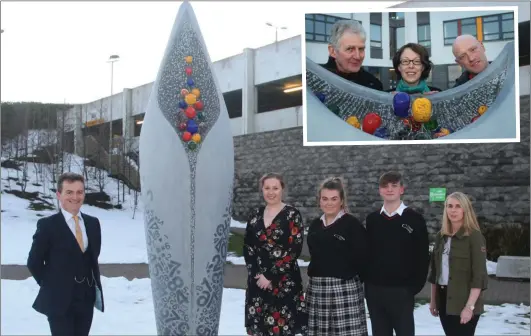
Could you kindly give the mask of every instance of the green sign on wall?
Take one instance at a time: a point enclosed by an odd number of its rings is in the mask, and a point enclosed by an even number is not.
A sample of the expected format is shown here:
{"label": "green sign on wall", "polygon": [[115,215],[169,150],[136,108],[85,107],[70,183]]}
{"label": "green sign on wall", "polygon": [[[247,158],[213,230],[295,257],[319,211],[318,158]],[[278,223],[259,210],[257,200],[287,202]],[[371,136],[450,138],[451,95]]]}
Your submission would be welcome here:
{"label": "green sign on wall", "polygon": [[446,188],[430,188],[429,195],[429,201],[432,202],[444,202],[446,198]]}

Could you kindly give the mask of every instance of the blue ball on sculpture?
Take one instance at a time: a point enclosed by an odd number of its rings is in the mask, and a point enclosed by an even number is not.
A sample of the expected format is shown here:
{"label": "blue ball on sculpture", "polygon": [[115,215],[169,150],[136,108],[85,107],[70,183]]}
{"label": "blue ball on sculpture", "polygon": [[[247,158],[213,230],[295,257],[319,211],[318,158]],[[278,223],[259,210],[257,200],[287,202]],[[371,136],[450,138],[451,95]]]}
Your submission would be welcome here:
{"label": "blue ball on sculpture", "polygon": [[198,129],[198,124],[193,120],[189,120],[187,124],[187,131],[193,134],[197,133]]}
{"label": "blue ball on sculpture", "polygon": [[180,100],[182,101],[179,101],[179,108],[184,109],[188,106],[187,105],[185,101],[184,100]]}
{"label": "blue ball on sculpture", "polygon": [[377,129],[376,130],[373,135],[378,137],[381,138],[386,138],[388,137],[388,133],[386,128],[385,127],[381,127]]}
{"label": "blue ball on sculpture", "polygon": [[321,92],[316,92],[315,94],[318,99],[323,103],[324,103],[326,98],[324,94]]}
{"label": "blue ball on sculpture", "polygon": [[393,108],[395,115],[401,118],[405,118],[408,117],[409,111],[410,102],[410,98],[409,94],[401,92],[399,92],[394,95],[393,100]]}
{"label": "blue ball on sculpture", "polygon": [[194,84],[194,80],[191,78],[190,77],[187,81],[188,86],[193,86]]}

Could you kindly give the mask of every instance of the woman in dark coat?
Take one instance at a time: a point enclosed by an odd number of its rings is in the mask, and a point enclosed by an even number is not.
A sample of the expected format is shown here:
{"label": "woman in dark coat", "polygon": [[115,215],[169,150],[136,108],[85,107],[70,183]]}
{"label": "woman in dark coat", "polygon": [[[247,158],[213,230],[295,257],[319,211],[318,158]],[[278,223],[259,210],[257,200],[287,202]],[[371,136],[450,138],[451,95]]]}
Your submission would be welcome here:
{"label": "woman in dark coat", "polygon": [[307,274],[310,278],[307,294],[307,298],[309,317],[308,327],[309,335],[316,336],[326,335],[341,336],[363,336],[368,335],[364,288],[362,282],[362,277],[365,271],[368,254],[368,243],[365,229],[357,218],[348,213],[346,192],[342,182],[339,178],[329,178],[322,183],[318,195],[319,204],[323,214],[320,218],[316,218],[311,224],[308,233],[308,243],[311,259]]}
{"label": "woman in dark coat", "polygon": [[302,250],[304,233],[302,217],[299,211],[295,207],[282,203],[282,193],[285,186],[282,177],[278,174],[271,173],[266,175],[260,180],[260,184],[266,205],[256,209],[250,214],[247,224],[243,251],[248,271],[248,275],[245,305],[245,326],[248,335],[260,336],[271,335],[306,335],[307,327],[307,315],[301,275],[297,261]]}

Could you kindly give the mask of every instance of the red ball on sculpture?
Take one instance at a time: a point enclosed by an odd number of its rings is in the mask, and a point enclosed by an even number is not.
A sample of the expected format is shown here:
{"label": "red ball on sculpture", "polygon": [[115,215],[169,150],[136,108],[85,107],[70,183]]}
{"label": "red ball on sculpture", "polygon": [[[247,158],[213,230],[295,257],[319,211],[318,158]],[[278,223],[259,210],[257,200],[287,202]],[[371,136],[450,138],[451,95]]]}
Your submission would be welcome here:
{"label": "red ball on sculpture", "polygon": [[185,130],[187,126],[185,122],[183,122],[179,124],[179,128],[182,132],[183,131]]}
{"label": "red ball on sculpture", "polygon": [[186,131],[185,131],[182,136],[183,140],[187,142],[191,140],[192,136],[192,134],[190,132]]}
{"label": "red ball on sculpture", "polygon": [[372,134],[380,127],[382,123],[382,119],[381,118],[378,114],[374,113],[369,113],[364,117],[362,127],[363,131],[368,132],[366,133]]}
{"label": "red ball on sculpture", "polygon": [[196,114],[196,113],[195,109],[191,106],[190,106],[186,108],[185,112],[186,118],[187,116],[190,120],[191,119],[195,118]]}
{"label": "red ball on sculpture", "polygon": [[191,76],[192,74],[192,69],[191,67],[187,67],[185,70],[187,76]]}
{"label": "red ball on sculpture", "polygon": [[203,105],[202,101],[197,101],[194,105],[195,109],[200,111],[201,110],[204,108],[204,103]]}

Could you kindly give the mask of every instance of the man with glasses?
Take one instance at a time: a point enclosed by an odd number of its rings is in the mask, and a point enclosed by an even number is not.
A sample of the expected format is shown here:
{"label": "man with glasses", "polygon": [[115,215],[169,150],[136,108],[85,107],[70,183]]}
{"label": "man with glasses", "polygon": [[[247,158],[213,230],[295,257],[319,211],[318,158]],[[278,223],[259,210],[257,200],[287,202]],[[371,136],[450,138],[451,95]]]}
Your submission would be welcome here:
{"label": "man with glasses", "polygon": [[473,36],[471,35],[461,35],[456,38],[453,44],[452,50],[455,57],[455,61],[462,67],[465,69],[461,76],[457,79],[454,87],[464,84],[486,69],[489,63],[486,56],[484,45]]}

